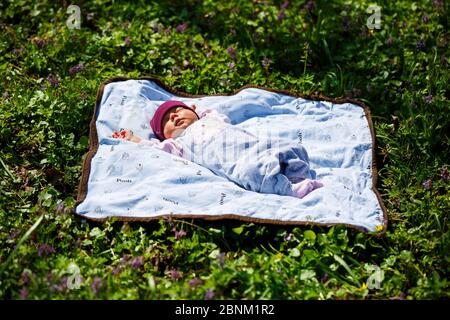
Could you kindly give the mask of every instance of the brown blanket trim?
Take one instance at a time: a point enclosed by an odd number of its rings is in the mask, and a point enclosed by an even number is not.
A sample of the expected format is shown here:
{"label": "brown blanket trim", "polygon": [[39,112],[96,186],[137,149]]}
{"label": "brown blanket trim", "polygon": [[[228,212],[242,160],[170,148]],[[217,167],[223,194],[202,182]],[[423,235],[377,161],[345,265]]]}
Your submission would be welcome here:
{"label": "brown blanket trim", "polygon": [[[75,208],[86,198],[88,189],[88,180],[90,172],[91,161],[98,149],[98,137],[95,123],[96,121],[96,116],[103,94],[105,85],[114,82],[130,80],[149,80],[154,82],[159,86],[169,92],[180,97],[194,98],[198,98],[210,96],[229,96],[234,95],[246,88],[256,88],[272,92],[301,98],[314,101],[325,101],[337,104],[350,103],[357,105],[363,108],[368,121],[372,137],[372,189],[376,195],[383,213],[384,220],[383,229],[376,233],[369,233],[378,237],[386,234],[388,222],[387,211],[380,194],[376,188],[378,175],[376,161],[375,147],[376,137],[369,107],[359,100],[347,98],[330,98],[319,94],[309,95],[305,95],[285,90],[272,89],[254,85],[246,85],[238,89],[231,93],[221,93],[206,95],[194,95],[179,91],[165,84],[157,76],[153,76],[136,78],[116,77],[104,81],[99,88],[97,93],[93,116],[90,123],[89,144],[89,150],[85,155]],[[224,214],[215,216],[199,214],[172,214],[152,217],[113,217],[119,221],[145,221],[158,220],[164,217],[179,218],[198,218],[206,220],[213,220],[230,219],[248,222],[262,223],[282,225],[313,225],[329,227],[335,225],[343,225],[347,227],[359,230],[368,233],[367,229],[349,224],[337,223],[321,223],[309,221],[286,221],[248,217],[232,214]],[[79,216],[95,221],[105,221],[112,218],[93,218],[81,215]]]}

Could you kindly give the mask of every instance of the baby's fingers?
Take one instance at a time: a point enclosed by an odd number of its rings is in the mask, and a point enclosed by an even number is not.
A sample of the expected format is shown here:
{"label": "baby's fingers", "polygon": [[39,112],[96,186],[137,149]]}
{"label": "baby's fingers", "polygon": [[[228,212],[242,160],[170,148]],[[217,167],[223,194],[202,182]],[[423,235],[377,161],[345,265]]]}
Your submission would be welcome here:
{"label": "baby's fingers", "polygon": [[113,138],[124,139],[126,138],[126,130],[122,129],[119,131],[114,131],[112,135]]}
{"label": "baby's fingers", "polygon": [[113,138],[123,139],[130,140],[132,139],[134,135],[132,130],[121,129],[118,131],[114,131],[112,135]]}

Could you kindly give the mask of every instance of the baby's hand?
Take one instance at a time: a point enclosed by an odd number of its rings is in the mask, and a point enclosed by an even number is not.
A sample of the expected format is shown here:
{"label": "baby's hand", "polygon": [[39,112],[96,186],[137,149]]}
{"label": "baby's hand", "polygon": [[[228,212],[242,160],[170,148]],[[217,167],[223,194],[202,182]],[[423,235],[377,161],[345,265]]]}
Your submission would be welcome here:
{"label": "baby's hand", "polygon": [[113,132],[112,137],[115,138],[127,140],[133,142],[139,143],[142,140],[139,137],[134,135],[132,130],[119,129],[121,130]]}

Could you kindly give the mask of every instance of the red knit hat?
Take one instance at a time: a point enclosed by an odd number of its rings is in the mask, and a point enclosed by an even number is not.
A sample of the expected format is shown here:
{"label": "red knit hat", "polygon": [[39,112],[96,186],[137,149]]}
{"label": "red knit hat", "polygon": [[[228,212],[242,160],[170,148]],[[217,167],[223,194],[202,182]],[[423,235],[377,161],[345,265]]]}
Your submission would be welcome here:
{"label": "red knit hat", "polygon": [[194,109],[193,109],[182,102],[180,101],[170,100],[165,102],[159,106],[150,122],[150,125],[153,130],[154,133],[159,140],[165,140],[164,133],[164,129],[162,123],[163,120],[166,113],[171,109],[175,107],[181,107],[186,108],[191,110],[198,116]]}

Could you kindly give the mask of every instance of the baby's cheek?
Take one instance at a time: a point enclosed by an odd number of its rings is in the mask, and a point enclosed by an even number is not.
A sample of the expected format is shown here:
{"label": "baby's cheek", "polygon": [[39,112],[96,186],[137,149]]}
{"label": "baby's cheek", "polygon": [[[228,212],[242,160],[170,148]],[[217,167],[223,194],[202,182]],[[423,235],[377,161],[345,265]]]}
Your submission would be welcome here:
{"label": "baby's cheek", "polygon": [[171,126],[167,125],[166,125],[163,130],[164,135],[167,139],[168,138],[172,137],[173,133],[173,128]]}

